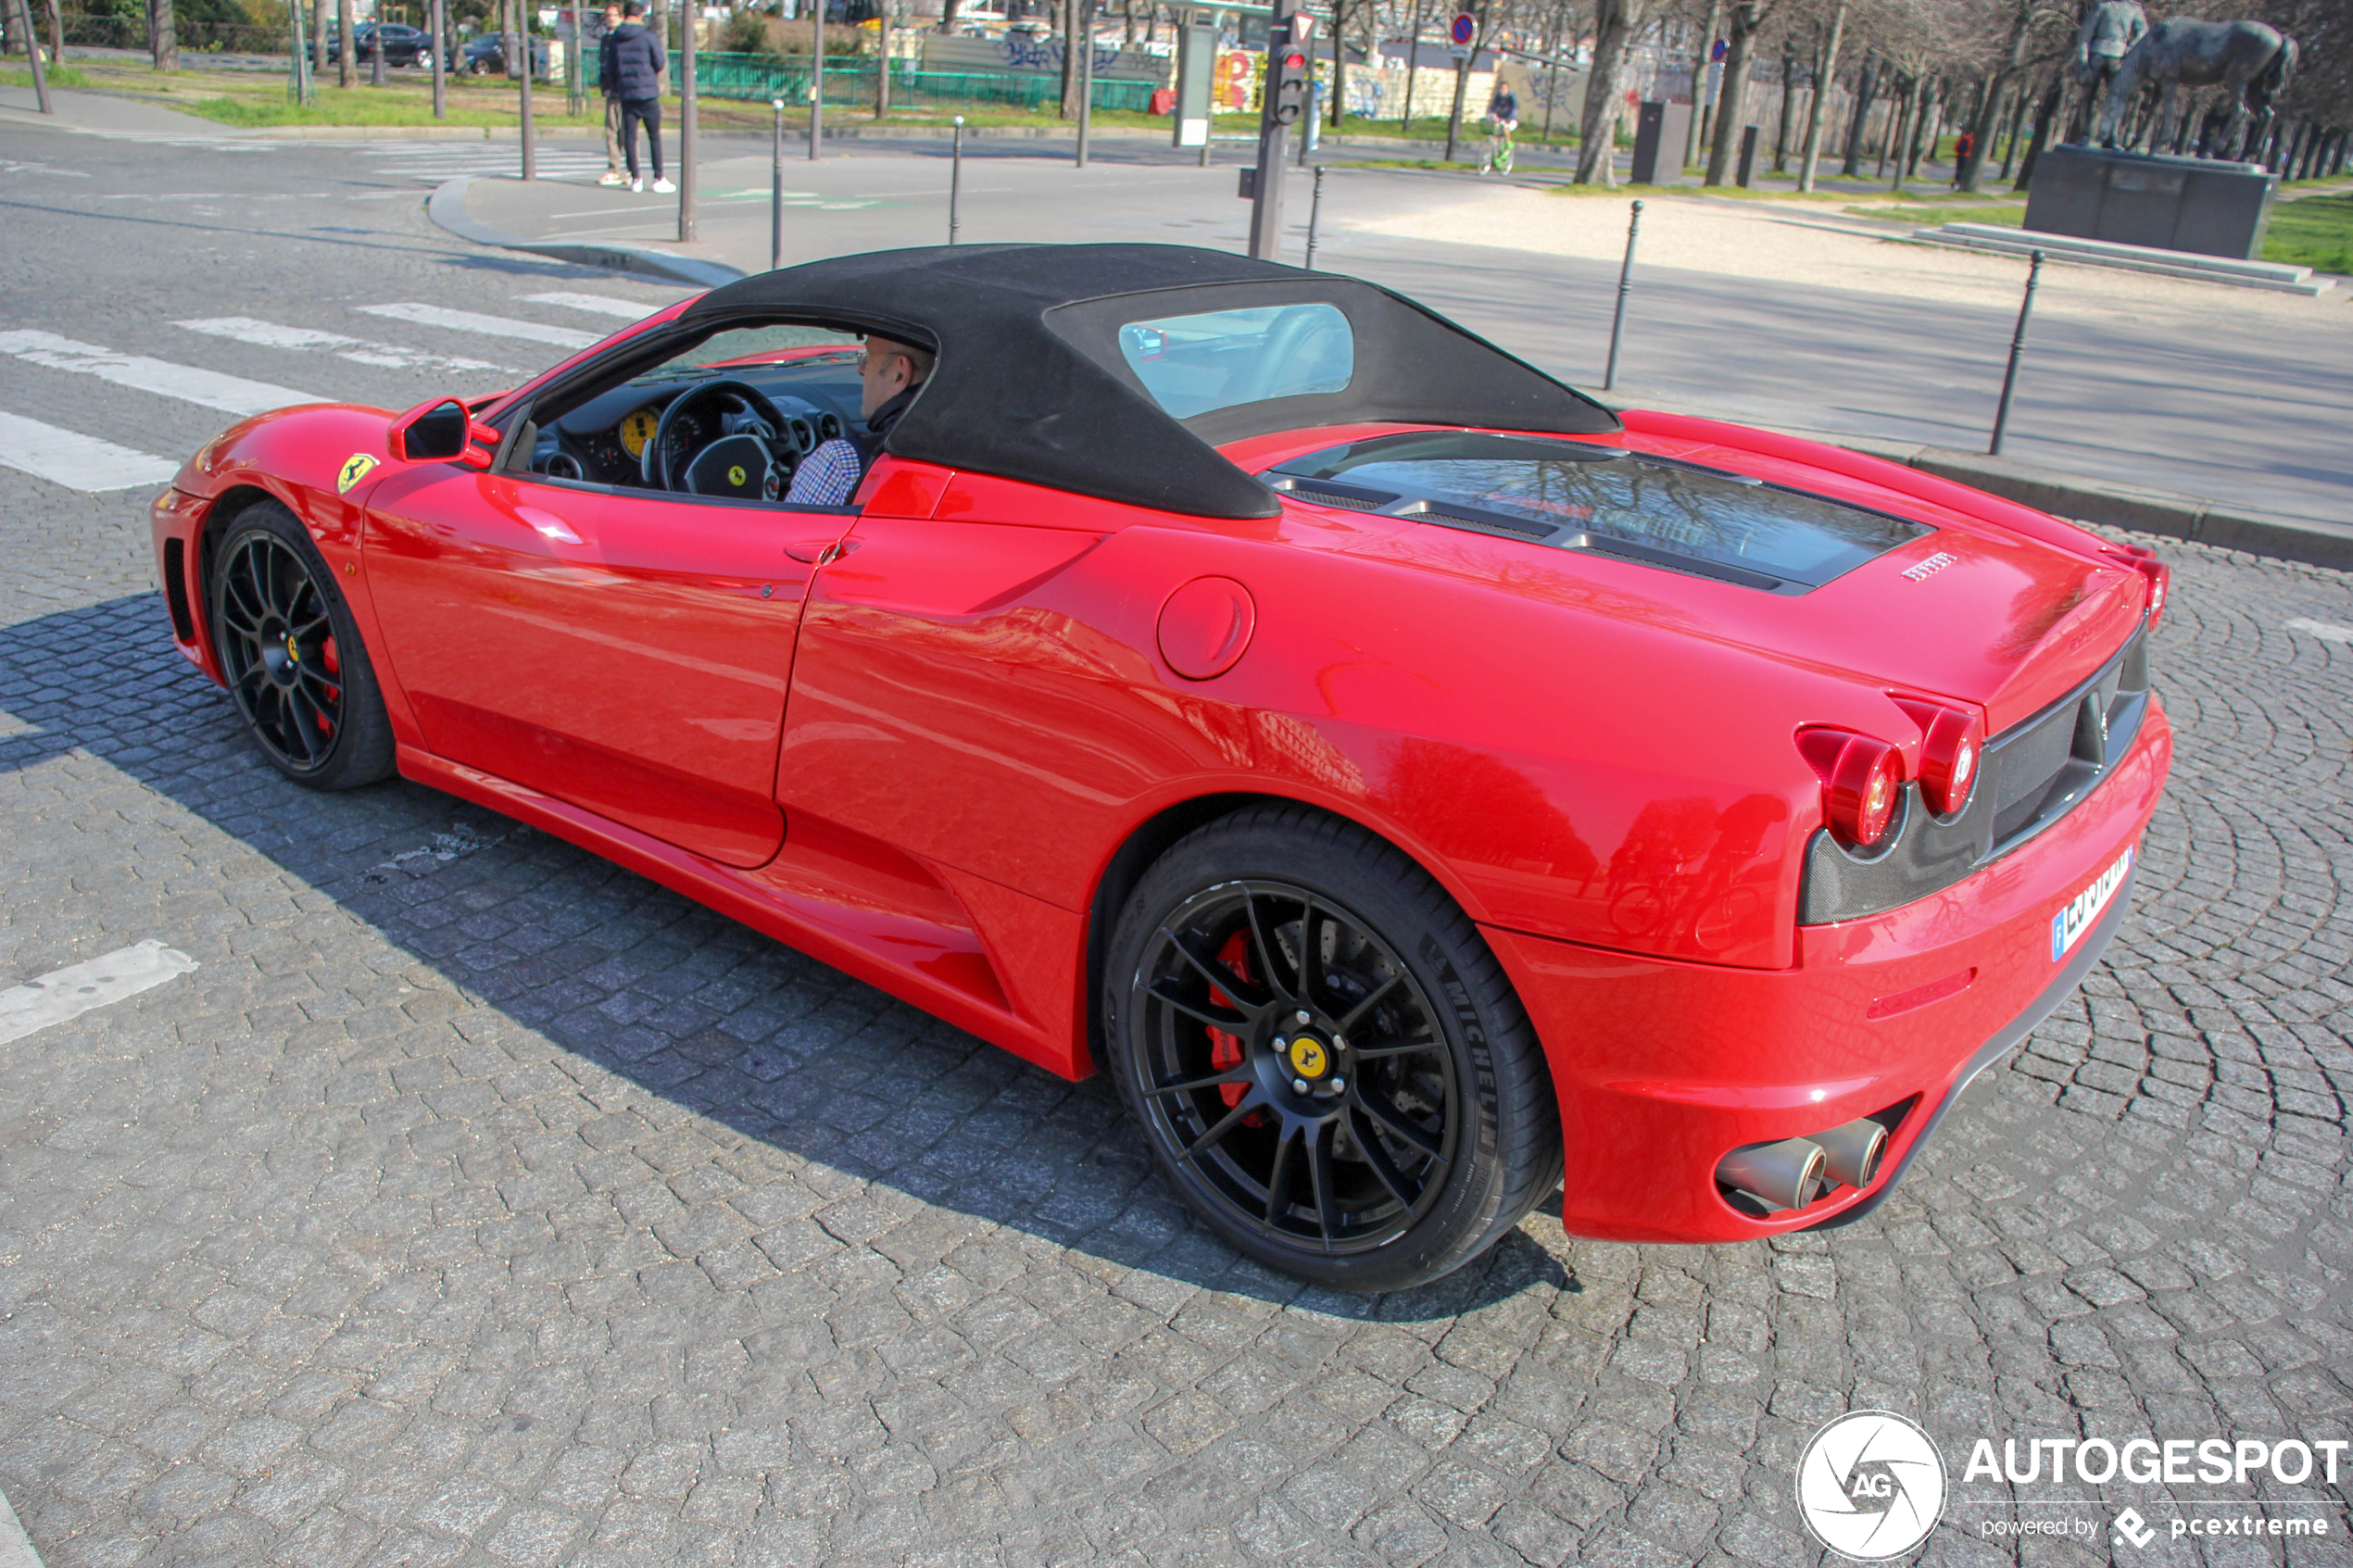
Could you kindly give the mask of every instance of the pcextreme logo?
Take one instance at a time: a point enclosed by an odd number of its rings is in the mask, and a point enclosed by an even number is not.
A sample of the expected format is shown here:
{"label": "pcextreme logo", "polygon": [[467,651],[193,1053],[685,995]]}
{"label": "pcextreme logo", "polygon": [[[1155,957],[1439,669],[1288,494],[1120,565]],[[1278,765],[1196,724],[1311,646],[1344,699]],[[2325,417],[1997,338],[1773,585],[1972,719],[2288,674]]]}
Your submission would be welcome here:
{"label": "pcextreme logo", "polygon": [[1924,1431],[1906,1418],[1885,1411],[1861,1411],[1834,1419],[1816,1433],[1799,1460],[1796,1499],[1806,1526],[1824,1546],[1843,1556],[1865,1562],[1886,1561],[1909,1551],[1925,1540],[1943,1516],[1947,1475],[1941,1455]]}

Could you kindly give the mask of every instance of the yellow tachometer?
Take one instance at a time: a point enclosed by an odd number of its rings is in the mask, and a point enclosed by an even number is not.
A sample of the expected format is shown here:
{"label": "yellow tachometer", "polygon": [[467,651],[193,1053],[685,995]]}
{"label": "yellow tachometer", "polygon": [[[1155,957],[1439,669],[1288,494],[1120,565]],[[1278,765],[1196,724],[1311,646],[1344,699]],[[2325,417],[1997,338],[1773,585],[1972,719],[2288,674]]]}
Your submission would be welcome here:
{"label": "yellow tachometer", "polygon": [[640,458],[648,443],[652,439],[659,426],[659,416],[651,409],[640,409],[624,417],[618,428],[619,436],[630,458]]}

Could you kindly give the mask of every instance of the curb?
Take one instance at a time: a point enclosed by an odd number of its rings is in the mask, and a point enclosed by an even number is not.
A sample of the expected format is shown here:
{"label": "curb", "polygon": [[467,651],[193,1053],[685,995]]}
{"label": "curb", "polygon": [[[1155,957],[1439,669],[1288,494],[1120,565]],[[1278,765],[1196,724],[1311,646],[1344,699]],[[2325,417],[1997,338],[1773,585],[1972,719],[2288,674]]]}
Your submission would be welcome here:
{"label": "curb", "polygon": [[1843,440],[1835,444],[1958,483],[2060,517],[2337,570],[2353,570],[2353,527],[2234,511],[2220,502],[2126,486],[2097,483],[1999,458],[1937,448]]}
{"label": "curb", "polygon": [[465,192],[478,176],[459,176],[437,186],[427,200],[427,215],[437,226],[471,243],[699,288],[713,288],[749,275],[722,263],[631,245],[529,242],[505,233],[472,218],[464,209]]}
{"label": "curb", "polygon": [[[364,141],[388,140],[520,141],[519,126],[283,126],[253,128],[244,132],[254,139],[277,140]],[[600,132],[567,127],[536,129],[536,141],[600,141]]]}

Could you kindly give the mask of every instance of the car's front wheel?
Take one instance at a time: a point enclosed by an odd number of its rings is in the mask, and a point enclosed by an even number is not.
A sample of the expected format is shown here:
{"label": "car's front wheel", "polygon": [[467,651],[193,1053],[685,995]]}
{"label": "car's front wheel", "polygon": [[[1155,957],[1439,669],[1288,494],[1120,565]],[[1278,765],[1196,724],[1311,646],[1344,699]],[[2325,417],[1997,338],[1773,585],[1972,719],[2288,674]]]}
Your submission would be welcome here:
{"label": "car's front wheel", "polygon": [[248,507],[230,523],[211,563],[209,607],[215,647],[224,679],[252,736],[280,772],[308,788],[335,791],[377,782],[395,771],[395,745],[388,717],[356,624],[321,557],[301,523],[281,504],[266,500]]}
{"label": "car's front wheel", "polygon": [[1443,1275],[1479,1255],[1548,1194],[1562,1171],[1558,1124],[1548,1071],[1533,1029],[1485,940],[1444,891],[1405,855],[1356,826],[1302,807],[1251,808],[1197,829],[1152,865],[1126,904],[1108,954],[1102,1022],[1113,1071],[1163,1170],[1189,1205],[1238,1248],[1266,1264],[1323,1285],[1365,1291],[1403,1288]]}

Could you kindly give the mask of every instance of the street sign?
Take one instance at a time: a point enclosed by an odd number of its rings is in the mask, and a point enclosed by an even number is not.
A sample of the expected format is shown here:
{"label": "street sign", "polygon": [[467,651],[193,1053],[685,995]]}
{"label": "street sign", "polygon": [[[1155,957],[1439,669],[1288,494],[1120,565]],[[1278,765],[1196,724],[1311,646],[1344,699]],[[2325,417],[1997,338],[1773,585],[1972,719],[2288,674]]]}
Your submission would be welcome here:
{"label": "street sign", "polygon": [[1451,36],[1454,44],[1466,45],[1471,43],[1476,31],[1474,19],[1469,14],[1457,14],[1451,23]]}
{"label": "street sign", "polygon": [[1725,59],[1729,49],[1728,40],[1718,39],[1713,42],[1710,56],[1711,60],[1719,62]]}

